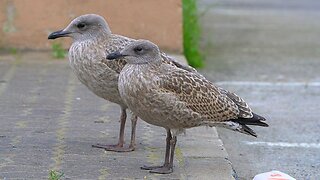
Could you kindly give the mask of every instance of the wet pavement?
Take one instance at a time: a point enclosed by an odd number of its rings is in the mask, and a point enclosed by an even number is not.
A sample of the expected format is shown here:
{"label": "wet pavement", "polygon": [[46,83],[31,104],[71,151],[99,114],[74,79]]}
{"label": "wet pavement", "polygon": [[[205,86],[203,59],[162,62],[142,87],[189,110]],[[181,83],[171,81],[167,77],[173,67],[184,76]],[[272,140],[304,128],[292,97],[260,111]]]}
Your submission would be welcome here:
{"label": "wet pavement", "polygon": [[257,131],[258,139],[233,133],[227,130],[218,129],[219,134],[227,150],[231,162],[240,179],[252,179],[254,175],[272,170],[279,170],[299,179],[320,179],[320,123],[319,119],[320,113],[320,75],[319,71],[320,63],[320,25],[319,21],[320,13],[320,2],[308,0],[304,1],[293,0],[287,1],[227,0],[219,1],[199,0],[199,6],[202,12],[200,17],[203,35],[202,45],[206,56],[206,66],[201,72],[211,80],[230,90],[235,92],[246,100],[255,112],[265,116],[268,120],[270,128],[253,128]]}

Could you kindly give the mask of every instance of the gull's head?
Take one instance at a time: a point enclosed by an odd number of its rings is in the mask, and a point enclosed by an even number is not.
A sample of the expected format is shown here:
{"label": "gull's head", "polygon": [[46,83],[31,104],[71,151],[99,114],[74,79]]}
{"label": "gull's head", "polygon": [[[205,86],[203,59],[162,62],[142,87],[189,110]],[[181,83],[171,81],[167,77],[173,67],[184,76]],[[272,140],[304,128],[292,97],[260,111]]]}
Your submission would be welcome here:
{"label": "gull's head", "polygon": [[95,14],[85,14],[87,15],[82,15],[78,17],[71,21],[71,22],[65,29],[51,33],[48,37],[48,39],[54,39],[62,37],[70,37],[75,41],[81,41],[102,36],[106,36],[112,33],[107,23],[103,17]]}
{"label": "gull's head", "polygon": [[112,60],[122,58],[124,58],[128,64],[144,64],[154,62],[161,60],[160,50],[159,50],[158,46],[151,42],[147,40],[138,40],[133,42],[124,48],[122,51],[109,54],[106,59]]}

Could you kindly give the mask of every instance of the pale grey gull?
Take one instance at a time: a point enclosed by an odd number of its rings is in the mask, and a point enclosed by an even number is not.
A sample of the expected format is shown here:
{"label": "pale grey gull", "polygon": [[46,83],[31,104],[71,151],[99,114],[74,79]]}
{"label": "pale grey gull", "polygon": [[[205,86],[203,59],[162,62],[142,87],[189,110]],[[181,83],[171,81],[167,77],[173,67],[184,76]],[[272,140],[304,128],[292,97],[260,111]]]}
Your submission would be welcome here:
{"label": "pale grey gull", "polygon": [[164,63],[160,54],[159,48],[154,44],[146,40],[139,40],[128,45],[122,51],[113,53],[108,55],[107,59],[111,60],[113,59],[124,58],[127,63],[120,73],[119,80],[119,91],[122,98],[129,108],[143,120],[151,124],[165,128],[167,132],[165,160],[163,166],[145,166],[141,169],[147,169],[154,173],[162,173],[164,174],[173,172],[173,160],[175,147],[177,139],[177,135],[185,129],[200,126],[221,126],[236,131],[256,137],[256,133],[246,125],[269,126],[264,122],[265,118],[254,113],[243,99],[235,94],[216,86],[199,74],[187,71]]}
{"label": "pale grey gull", "polygon": [[[133,151],[135,147],[135,135],[137,118],[134,114],[131,119],[132,120],[131,139],[129,147],[124,147],[124,131],[126,119],[126,111],[127,107],[120,97],[118,90],[118,77],[121,70],[127,62],[122,60],[114,61],[106,61],[105,58],[109,53],[121,50],[127,45],[136,40],[112,33],[108,24],[103,17],[95,14],[87,14],[75,18],[65,29],[51,33],[48,37],[48,39],[54,39],[62,37],[71,37],[73,42],[69,50],[69,60],[72,69],[80,81],[90,89],[96,95],[109,101],[117,104],[121,106],[120,128],[119,139],[117,145],[105,145],[101,144],[93,145],[93,147],[103,148],[107,150],[120,152]],[[164,52],[161,55],[166,63],[191,71],[196,71],[192,68],[181,64],[168,56]]]}

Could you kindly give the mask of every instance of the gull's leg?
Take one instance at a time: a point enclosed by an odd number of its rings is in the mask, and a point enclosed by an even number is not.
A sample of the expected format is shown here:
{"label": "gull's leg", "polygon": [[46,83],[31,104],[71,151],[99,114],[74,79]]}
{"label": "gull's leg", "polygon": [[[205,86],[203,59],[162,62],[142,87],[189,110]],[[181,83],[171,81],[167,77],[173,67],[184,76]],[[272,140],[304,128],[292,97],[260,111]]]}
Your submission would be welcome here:
{"label": "gull's leg", "polygon": [[164,166],[165,166],[169,164],[170,149],[170,143],[172,139],[172,136],[170,131],[168,128],[167,133],[166,144],[166,148],[165,159]]}
{"label": "gull's leg", "polygon": [[152,170],[149,172],[154,173],[167,174],[172,172],[172,165],[170,168],[170,164],[171,162],[170,157],[173,157],[173,155],[169,155],[172,153],[172,136],[170,130],[171,129],[167,129],[166,147],[165,160],[163,165],[161,166],[145,166],[141,167],[141,169],[146,170]]}
{"label": "gull's leg", "polygon": [[131,126],[132,124],[131,133],[131,139],[130,144],[128,148],[129,149],[131,148],[133,152],[135,148],[135,142],[136,130],[136,126],[138,118],[135,114],[132,113],[131,118]]}
{"label": "gull's leg", "polygon": [[169,166],[172,170],[173,166],[174,156],[177,139],[177,136],[175,135],[174,134],[170,142],[171,147],[171,151],[170,158]]}
{"label": "gull's leg", "polygon": [[120,128],[118,144],[114,145],[106,145],[100,144],[92,145],[92,147],[98,148],[102,148],[106,150],[107,151],[123,152],[127,152],[135,150],[129,147],[130,148],[127,148],[123,147],[124,143],[124,132],[126,120],[127,117],[126,108],[123,108],[122,106],[121,111],[120,124]]}
{"label": "gull's leg", "polygon": [[172,139],[170,141],[170,160],[169,164],[164,164],[164,166],[160,168],[150,170],[150,173],[167,174],[172,173],[173,171],[173,167],[174,155],[177,138],[176,135],[173,135]]}

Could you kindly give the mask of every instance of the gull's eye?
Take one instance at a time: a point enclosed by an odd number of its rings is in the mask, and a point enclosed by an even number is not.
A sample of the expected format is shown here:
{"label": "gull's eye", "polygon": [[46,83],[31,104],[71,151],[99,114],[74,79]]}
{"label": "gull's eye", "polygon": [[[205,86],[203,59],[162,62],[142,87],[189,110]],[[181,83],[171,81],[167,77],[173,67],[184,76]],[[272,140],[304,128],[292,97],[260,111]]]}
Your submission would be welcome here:
{"label": "gull's eye", "polygon": [[143,51],[142,47],[136,47],[134,50],[135,52],[140,53]]}
{"label": "gull's eye", "polygon": [[85,27],[87,25],[84,23],[79,23],[78,25],[77,23],[77,28],[81,29]]}

